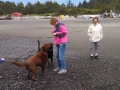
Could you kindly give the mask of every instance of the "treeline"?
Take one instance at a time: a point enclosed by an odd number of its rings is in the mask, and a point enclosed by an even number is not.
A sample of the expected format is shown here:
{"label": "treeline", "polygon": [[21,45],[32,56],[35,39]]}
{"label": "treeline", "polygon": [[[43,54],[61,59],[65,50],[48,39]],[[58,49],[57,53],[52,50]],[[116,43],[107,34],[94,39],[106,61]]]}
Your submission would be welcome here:
{"label": "treeline", "polygon": [[[102,9],[102,11],[107,11],[105,10],[109,11],[112,10],[117,12],[120,13],[120,0],[91,0],[88,2],[85,1],[87,0],[84,0],[83,4],[82,4],[84,8],[95,9]],[[81,4],[80,5],[81,7]]]}
{"label": "treeline", "polygon": [[27,14],[31,15],[35,14],[42,15],[50,15],[57,16],[63,14],[71,15],[86,14],[96,14],[105,12],[106,10],[108,11],[113,10],[119,13],[120,11],[120,0],[90,0],[89,2],[85,2],[87,1],[85,0],[81,3],[81,2],[77,4],[79,5],[74,5],[71,0],[68,0],[67,4],[61,4],[61,5],[56,2],[48,1],[44,3],[42,3],[38,1],[37,2],[33,4],[29,2],[25,5],[21,2],[20,2],[16,4],[13,2],[5,1],[7,2],[1,1],[0,2],[0,15],[5,15],[10,14],[14,12],[20,12],[24,15],[29,15]]}

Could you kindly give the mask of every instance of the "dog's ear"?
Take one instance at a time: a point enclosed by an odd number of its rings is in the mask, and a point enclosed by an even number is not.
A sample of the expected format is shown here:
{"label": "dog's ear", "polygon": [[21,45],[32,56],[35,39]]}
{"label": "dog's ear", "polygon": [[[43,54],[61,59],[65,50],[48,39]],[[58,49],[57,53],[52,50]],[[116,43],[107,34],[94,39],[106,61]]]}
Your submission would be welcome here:
{"label": "dog's ear", "polygon": [[44,51],[48,51],[46,50],[48,49],[46,45],[44,45],[40,48]]}

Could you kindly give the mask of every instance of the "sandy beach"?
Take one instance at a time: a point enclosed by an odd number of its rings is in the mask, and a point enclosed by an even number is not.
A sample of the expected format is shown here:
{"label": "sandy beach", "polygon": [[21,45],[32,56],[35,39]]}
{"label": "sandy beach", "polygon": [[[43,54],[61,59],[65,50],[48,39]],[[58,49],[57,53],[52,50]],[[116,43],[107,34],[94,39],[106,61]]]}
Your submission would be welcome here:
{"label": "sandy beach", "polygon": [[[92,60],[94,61],[89,60],[89,42],[87,34],[87,30],[92,21],[91,19],[78,19],[64,20],[60,20],[67,26],[68,32],[68,38],[67,49],[65,59],[66,57],[67,67],[68,73],[65,75],[58,75],[57,73],[53,72],[53,68],[47,66],[46,71],[46,75],[44,78],[41,74],[41,69],[39,66],[37,76],[40,80],[35,82],[28,79],[26,77],[27,70],[25,70],[25,67],[18,67],[12,64],[11,65],[11,61],[16,61],[25,62],[26,60],[37,52],[37,40],[40,40],[41,45],[47,42],[52,42],[53,44],[53,37],[51,33],[51,32],[53,28],[54,27],[49,24],[49,19],[44,19],[36,20],[32,19],[20,20],[1,20],[0,23],[0,57],[2,58],[6,58],[4,62],[0,63],[0,90],[120,90],[120,36],[120,19],[114,18],[116,19],[110,18],[106,19],[100,19],[99,21],[100,23],[103,27],[103,39],[100,43],[100,45],[99,60]],[[54,48],[54,64],[56,67],[55,50],[55,45]]]}

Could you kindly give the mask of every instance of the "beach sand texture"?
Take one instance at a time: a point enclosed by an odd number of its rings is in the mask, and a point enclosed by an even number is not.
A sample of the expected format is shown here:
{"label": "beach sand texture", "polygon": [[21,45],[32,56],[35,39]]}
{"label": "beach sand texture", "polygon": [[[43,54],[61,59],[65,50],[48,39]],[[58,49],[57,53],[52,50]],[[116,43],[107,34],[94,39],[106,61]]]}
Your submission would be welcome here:
{"label": "beach sand texture", "polygon": [[[41,80],[37,81],[32,81],[26,78],[27,70],[25,70],[25,67],[18,67],[12,64],[11,65],[11,61],[16,61],[25,62],[26,60],[37,52],[37,40],[40,40],[41,45],[47,42],[52,42],[53,44],[53,37],[51,33],[51,32],[53,28],[54,27],[49,24],[49,19],[32,20],[26,19],[28,20],[1,20],[0,23],[0,57],[2,58],[6,58],[4,62],[0,63],[0,90],[120,90],[120,19],[114,19],[111,18],[107,19],[100,19],[99,21],[100,23],[103,27],[103,37],[104,35],[102,42],[100,42],[100,45],[99,60],[92,60],[94,61],[89,60],[89,42],[87,34],[87,30],[92,21],[90,18],[89,20],[85,19],[62,20],[61,21],[67,26],[68,32],[68,38],[67,49],[65,57],[66,58],[67,66],[68,73],[65,75],[58,75],[57,73],[53,72],[53,68],[51,67],[50,69],[47,65],[46,71],[46,75],[44,78],[41,74],[41,68],[37,66],[38,70],[37,77]],[[54,64],[56,67],[55,50],[55,44],[54,47]]]}

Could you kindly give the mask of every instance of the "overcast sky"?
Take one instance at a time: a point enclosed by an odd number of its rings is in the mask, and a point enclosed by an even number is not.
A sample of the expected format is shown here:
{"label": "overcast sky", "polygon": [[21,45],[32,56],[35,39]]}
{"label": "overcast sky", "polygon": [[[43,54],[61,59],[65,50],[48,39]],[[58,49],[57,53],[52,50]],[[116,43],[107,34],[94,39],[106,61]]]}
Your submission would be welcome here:
{"label": "overcast sky", "polygon": [[[59,3],[60,4],[65,3],[63,4],[67,4],[68,0],[0,0],[2,1],[6,1],[15,2],[17,5],[18,2],[22,2],[26,5],[29,1],[30,2],[33,4],[38,1],[41,1],[39,2],[43,3],[47,1],[53,1],[54,2],[55,1]],[[82,3],[84,0],[71,0],[73,4],[74,2],[74,5],[78,5],[79,1],[80,2]],[[86,0],[88,2],[90,0]]]}

